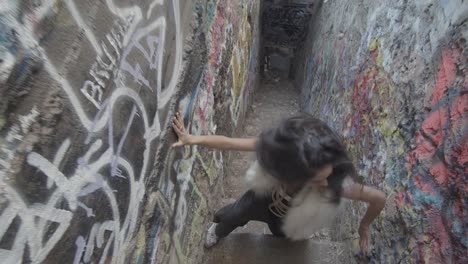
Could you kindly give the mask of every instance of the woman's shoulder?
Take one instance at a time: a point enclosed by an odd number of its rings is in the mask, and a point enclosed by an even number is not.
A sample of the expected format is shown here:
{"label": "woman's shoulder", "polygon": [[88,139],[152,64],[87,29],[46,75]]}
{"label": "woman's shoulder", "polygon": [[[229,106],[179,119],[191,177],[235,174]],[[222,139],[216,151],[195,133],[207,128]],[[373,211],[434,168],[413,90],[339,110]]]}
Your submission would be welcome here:
{"label": "woman's shoulder", "polygon": [[345,192],[346,191],[350,191],[348,190],[352,189],[356,182],[355,181],[351,176],[347,176],[343,181],[342,186],[343,191]]}
{"label": "woman's shoulder", "polygon": [[362,191],[364,186],[348,175],[344,180],[342,186],[342,197],[349,199],[355,200],[360,199]]}

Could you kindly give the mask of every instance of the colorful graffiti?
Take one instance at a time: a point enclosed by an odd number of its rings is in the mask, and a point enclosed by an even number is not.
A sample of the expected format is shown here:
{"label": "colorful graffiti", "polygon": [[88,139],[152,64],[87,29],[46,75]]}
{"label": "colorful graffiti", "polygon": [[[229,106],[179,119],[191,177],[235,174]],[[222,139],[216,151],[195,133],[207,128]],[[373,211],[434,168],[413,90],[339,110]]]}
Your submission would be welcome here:
{"label": "colorful graffiti", "polygon": [[[356,74],[351,86],[344,91],[344,96],[351,99],[353,103],[349,108],[343,119],[342,124],[338,125],[342,130],[348,144],[353,147],[353,151],[360,159],[361,174],[372,184],[377,184],[384,181],[386,169],[385,169],[388,164],[388,156],[396,157],[404,153],[404,143],[397,126],[398,120],[390,114],[398,111],[399,104],[393,101],[395,92],[395,85],[382,68],[382,54],[379,40],[373,39],[369,46],[369,55],[360,68],[360,72]],[[385,186],[389,192],[392,187]],[[322,109],[321,113],[330,111]],[[387,146],[393,146],[390,150]]]}
{"label": "colorful graffiti", "polygon": [[[416,259],[423,259],[427,263],[443,263],[461,261],[460,256],[452,249],[467,247],[462,229],[463,213],[466,203],[461,197],[467,191],[463,189],[462,176],[467,174],[462,164],[466,164],[466,120],[468,98],[462,88],[463,84],[455,81],[457,66],[461,59],[461,51],[456,49],[442,51],[442,62],[436,77],[436,83],[431,97],[430,112],[416,131],[416,137],[410,140],[415,147],[410,148],[407,161],[403,155],[408,152],[408,147],[398,125],[401,117],[391,117],[403,107],[395,100],[395,86],[381,67],[383,60],[379,42],[374,39],[369,48],[372,61],[367,61],[349,91],[349,96],[355,104],[350,107],[350,115],[345,116],[342,127],[344,135],[356,155],[360,157],[361,173],[370,184],[381,185],[389,195],[394,193],[396,205],[409,222],[418,222],[425,228],[418,233],[412,233],[410,239],[399,238],[395,244],[404,243],[398,247],[399,254]],[[411,244],[417,244],[412,249],[407,249]],[[389,224],[380,222],[381,227]],[[398,234],[391,234],[396,238]]]}
{"label": "colorful graffiti", "polygon": [[[0,85],[0,95],[9,97],[0,104],[0,241],[0,257],[4,263],[30,262],[117,263],[196,263],[200,259],[206,219],[209,214],[208,200],[223,174],[223,157],[221,152],[212,152],[194,147],[169,151],[168,144],[173,136],[168,125],[176,107],[183,112],[190,132],[196,134],[214,134],[219,127],[231,133],[245,113],[255,74],[257,59],[259,1],[208,1],[196,4],[194,18],[180,18],[181,8],[188,8],[191,3],[154,0],[138,2],[106,0],[98,4],[69,1],[42,0],[28,2],[10,1],[0,7]],[[191,40],[182,35],[182,23],[193,23],[201,25],[193,28]],[[231,114],[233,122],[216,123],[214,115]],[[228,97],[232,88],[231,113]],[[7,119],[3,114],[7,109],[11,112]]]}
{"label": "colorful graffiti", "polygon": [[411,206],[420,214],[426,227],[423,236],[414,237],[417,245],[413,253],[416,258],[423,259],[427,263],[463,263],[466,256],[463,252],[457,252],[457,249],[468,249],[468,240],[463,226],[466,220],[466,213],[467,203],[466,198],[467,190],[464,181],[464,176],[468,175],[468,133],[467,129],[468,105],[468,88],[466,79],[457,80],[457,70],[463,63],[463,52],[459,47],[443,50],[435,84],[430,97],[429,112],[419,127],[412,141],[414,145],[408,155],[410,177],[408,187],[397,195],[397,202],[404,207]]}
{"label": "colorful graffiti", "polygon": [[[185,149],[181,155],[172,153],[164,163],[175,165],[170,168],[165,168],[158,178],[159,191],[156,196],[161,208],[161,217],[153,217],[158,224],[163,222],[167,225],[174,219],[172,234],[168,232],[169,228],[163,227],[153,231],[154,233],[150,239],[152,245],[159,243],[159,251],[171,253],[167,254],[157,254],[153,252],[146,259],[160,263],[196,263],[196,253],[200,251],[201,246],[200,242],[205,228],[205,219],[208,214],[208,198],[213,197],[208,193],[202,193],[198,186],[203,182],[207,182],[210,187],[214,185],[219,176],[223,174],[223,157],[221,152],[208,150],[194,146]],[[201,8],[198,10],[206,10],[206,20],[203,21],[205,27],[198,27],[207,29],[206,40],[208,48],[206,64],[201,68],[196,66],[196,77],[190,82],[191,88],[187,94],[183,95],[179,103],[179,111],[183,114],[188,130],[194,134],[214,134],[219,126],[229,126],[229,124],[217,124],[214,119],[215,111],[215,92],[224,89],[231,89],[226,85],[228,77],[222,75],[230,72],[222,70],[228,68],[229,63],[232,59],[231,54],[236,37],[232,38],[232,31],[236,29],[241,30],[238,24],[240,20],[236,17],[239,7],[235,1],[222,1],[218,3],[209,1],[206,5],[206,9]],[[173,183],[170,179],[176,177],[177,184]],[[174,192],[174,188],[180,189],[177,196]],[[199,57],[198,51],[194,51],[194,57]],[[252,8],[251,12],[255,12],[258,5]]]}
{"label": "colorful graffiti", "polygon": [[[318,116],[342,133],[355,160],[360,174],[365,182],[383,189],[389,198],[384,214],[375,223],[375,231],[372,236],[375,246],[370,263],[465,263],[465,253],[468,245],[464,223],[466,216],[466,192],[464,177],[467,173],[467,148],[468,82],[466,76],[466,51],[464,38],[455,30],[440,52],[424,61],[422,51],[404,46],[400,35],[384,34],[375,28],[377,16],[371,21],[366,21],[368,26],[365,32],[359,27],[347,30],[346,23],[327,29],[328,21],[318,20],[314,33],[321,38],[317,39],[311,36],[311,42],[300,60],[304,73],[301,77],[302,91],[301,108]],[[352,214],[360,214],[363,208],[348,210]]]}
{"label": "colorful graffiti", "polygon": [[246,99],[245,94],[247,89],[249,89],[249,79],[252,74],[250,71],[251,63],[255,65],[256,62],[250,60],[251,56],[252,50],[252,28],[249,19],[249,13],[247,9],[244,8],[240,24],[239,34],[236,39],[237,40],[233,48],[233,52],[231,61],[232,81],[233,82],[231,91],[232,101],[230,109],[234,123],[236,124],[239,118],[239,114],[245,112],[245,110],[242,106]]}

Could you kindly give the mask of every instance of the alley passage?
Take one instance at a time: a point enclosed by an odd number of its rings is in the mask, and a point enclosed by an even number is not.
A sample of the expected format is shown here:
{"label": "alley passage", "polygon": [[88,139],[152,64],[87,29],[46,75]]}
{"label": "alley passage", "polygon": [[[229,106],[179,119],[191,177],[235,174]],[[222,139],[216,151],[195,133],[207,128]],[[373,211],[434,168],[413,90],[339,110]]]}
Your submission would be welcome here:
{"label": "alley passage", "polygon": [[[288,263],[292,264],[327,263],[351,263],[346,257],[350,252],[349,246],[344,243],[332,241],[326,231],[319,234],[314,238],[308,241],[292,243],[284,239],[273,237],[267,225],[261,222],[252,221],[243,227],[238,228],[231,234],[214,247],[205,251],[205,263],[210,264],[263,264]],[[248,110],[243,131],[242,137],[253,137],[259,135],[262,129],[270,127],[283,118],[291,116],[299,111],[299,93],[289,80],[276,78],[265,78],[255,92],[252,107]],[[246,190],[244,175],[250,164],[255,158],[255,154],[246,152],[234,152],[226,175],[224,188],[225,194],[224,200],[213,210],[218,209],[240,197]]]}

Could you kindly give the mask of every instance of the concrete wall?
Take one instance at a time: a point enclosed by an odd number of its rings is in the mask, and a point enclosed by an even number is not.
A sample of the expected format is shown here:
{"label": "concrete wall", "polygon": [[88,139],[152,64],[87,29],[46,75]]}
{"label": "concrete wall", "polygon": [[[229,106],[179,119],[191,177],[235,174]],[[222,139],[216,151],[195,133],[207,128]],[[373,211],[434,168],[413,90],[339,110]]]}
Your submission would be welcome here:
{"label": "concrete wall", "polygon": [[[468,4],[464,1],[458,0],[447,1],[419,0],[337,1],[330,0],[324,2],[315,17],[306,44],[296,58],[295,80],[302,93],[302,108],[320,117],[345,136],[364,181],[385,191],[389,198],[385,211],[374,225],[372,239],[375,249],[372,255],[372,263],[460,263],[465,262],[468,243],[466,230],[467,208],[466,178],[468,165],[468,145],[467,120],[468,114],[467,43]],[[355,216],[349,224],[342,218],[340,224],[357,227],[357,220]],[[356,240],[357,236],[348,233],[347,237]],[[362,209],[355,214],[362,216]],[[341,234],[342,240],[347,235]]]}
{"label": "concrete wall", "polygon": [[170,127],[170,121],[176,109],[183,113],[189,132],[196,134],[220,133],[228,135],[240,127],[256,82],[260,1],[248,0],[167,1],[157,0],[134,1],[118,0],[95,1],[57,0],[24,1],[6,0],[0,6],[0,257],[3,263],[141,263],[198,263],[202,249],[203,232],[212,201],[219,196],[223,173],[223,154],[194,147],[172,150],[168,147],[176,139]]}

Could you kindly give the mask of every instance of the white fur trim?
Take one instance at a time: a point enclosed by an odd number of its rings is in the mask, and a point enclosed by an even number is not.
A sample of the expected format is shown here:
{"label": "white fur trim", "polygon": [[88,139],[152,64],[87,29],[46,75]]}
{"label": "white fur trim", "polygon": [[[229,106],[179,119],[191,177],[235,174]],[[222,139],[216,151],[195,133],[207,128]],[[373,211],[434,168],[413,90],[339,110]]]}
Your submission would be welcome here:
{"label": "white fur trim", "polygon": [[[291,202],[291,206],[283,220],[282,230],[288,239],[295,240],[301,240],[309,238],[315,233],[323,228],[330,226],[338,211],[340,205],[331,203],[327,197],[323,197],[318,191],[305,187],[295,196]],[[276,187],[280,186],[280,182],[264,171],[258,163],[258,161],[254,161],[247,171],[245,176],[248,188],[252,190],[258,195],[271,195],[272,190]]]}
{"label": "white fur trim", "polygon": [[310,237],[315,233],[323,228],[330,226],[338,211],[339,205],[334,203],[331,203],[327,197],[323,197],[318,191],[308,188],[304,188],[293,198],[292,205],[283,220],[282,230],[287,237],[292,240],[302,240]]}
{"label": "white fur trim", "polygon": [[274,178],[270,175],[264,171],[258,163],[258,161],[254,161],[251,165],[247,171],[245,177],[248,188],[252,190],[259,195],[270,195],[273,188],[280,185],[279,181]]}

